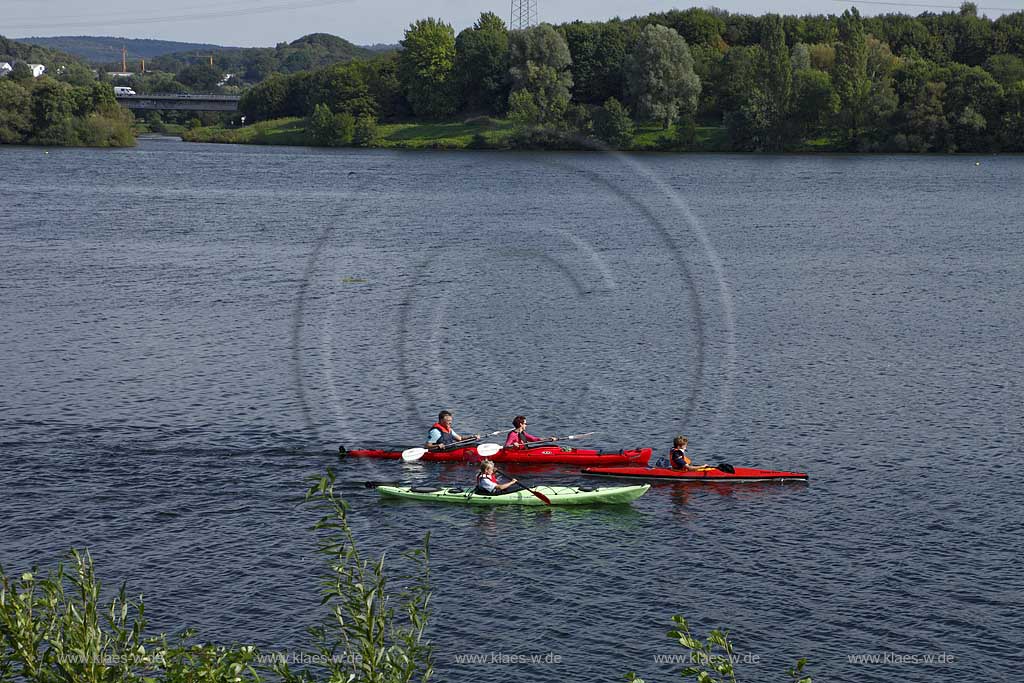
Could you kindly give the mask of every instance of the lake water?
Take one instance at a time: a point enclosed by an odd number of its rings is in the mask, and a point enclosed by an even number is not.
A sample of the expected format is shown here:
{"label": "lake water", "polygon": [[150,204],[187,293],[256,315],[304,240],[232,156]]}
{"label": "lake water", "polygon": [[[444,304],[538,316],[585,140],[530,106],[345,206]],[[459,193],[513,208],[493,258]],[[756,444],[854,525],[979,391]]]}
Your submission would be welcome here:
{"label": "lake water", "polygon": [[[8,573],[55,563],[71,547],[89,547],[105,583],[144,593],[153,628],[170,631],[193,625],[206,640],[252,642],[284,652],[305,646],[304,628],[318,620],[311,511],[298,506],[307,478],[337,468],[363,550],[396,556],[432,533],[433,625],[438,680],[613,681],[633,669],[650,681],[678,680],[680,648],[664,635],[674,614],[685,615],[700,635],[717,626],[732,629],[741,681],[779,681],[801,655],[817,681],[1017,680],[1024,643],[1021,478],[1024,330],[1024,158],[1012,156],[767,156],[433,153],[214,146],[151,138],[126,151],[0,147],[4,191],[0,204],[0,562]],[[363,480],[471,481],[472,469],[457,465],[337,460],[337,446],[418,445],[441,408],[453,409],[462,431],[501,430],[520,412],[540,435],[598,431],[585,445],[615,449],[644,445],[665,453],[675,433],[686,433],[696,459],[810,472],[809,485],[657,486],[632,506],[581,510],[485,510],[381,502]],[[529,482],[574,483],[578,472],[520,470]],[[466,664],[466,656],[491,657],[540,657],[526,664]]]}

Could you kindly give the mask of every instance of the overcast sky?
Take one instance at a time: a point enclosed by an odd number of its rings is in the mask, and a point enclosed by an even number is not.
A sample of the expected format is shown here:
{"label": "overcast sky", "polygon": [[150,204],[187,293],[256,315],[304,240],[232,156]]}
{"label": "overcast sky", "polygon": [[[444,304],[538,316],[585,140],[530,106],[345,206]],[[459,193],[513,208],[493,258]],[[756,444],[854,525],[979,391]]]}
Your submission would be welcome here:
{"label": "overcast sky", "polygon": [[[314,32],[328,32],[359,44],[396,43],[412,21],[433,15],[453,25],[457,31],[472,24],[482,11],[492,11],[508,21],[511,1],[477,0],[208,0],[144,3],[126,0],[3,0],[0,12],[0,35],[15,37],[67,35],[94,35],[161,39],[238,46],[272,46]],[[940,12],[958,6],[960,1],[920,0],[891,5],[832,0],[716,0],[712,5],[734,13],[762,14],[769,11],[787,14],[838,14],[853,4],[865,15],[887,12],[900,12],[915,15],[925,11]],[[616,16],[626,17],[694,5],[660,0],[538,0],[540,21],[559,23],[576,19],[603,20]],[[994,17],[1015,8],[1024,9],[1024,0],[977,1],[985,14]]]}

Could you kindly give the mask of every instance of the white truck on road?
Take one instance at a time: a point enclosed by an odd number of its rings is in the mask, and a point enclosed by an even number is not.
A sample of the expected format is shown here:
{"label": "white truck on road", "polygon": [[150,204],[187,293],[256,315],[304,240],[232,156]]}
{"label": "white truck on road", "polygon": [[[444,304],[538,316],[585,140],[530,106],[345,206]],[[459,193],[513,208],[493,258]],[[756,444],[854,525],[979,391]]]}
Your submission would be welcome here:
{"label": "white truck on road", "polygon": [[114,86],[114,92],[115,96],[137,95],[136,93],[131,87],[119,86]]}

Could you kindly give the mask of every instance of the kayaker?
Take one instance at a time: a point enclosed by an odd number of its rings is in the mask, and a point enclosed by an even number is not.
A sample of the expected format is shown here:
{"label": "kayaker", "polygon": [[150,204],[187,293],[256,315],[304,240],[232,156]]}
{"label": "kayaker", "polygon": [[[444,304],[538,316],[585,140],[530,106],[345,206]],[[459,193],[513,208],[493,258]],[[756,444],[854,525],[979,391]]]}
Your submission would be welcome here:
{"label": "kayaker", "polygon": [[705,469],[710,465],[693,466],[691,460],[686,454],[686,449],[688,445],[688,438],[684,436],[680,435],[674,438],[673,445],[669,455],[670,465],[672,469],[694,471]]}
{"label": "kayaker", "polygon": [[493,461],[485,459],[481,463],[476,480],[476,487],[474,492],[481,495],[500,495],[506,492],[508,488],[518,484],[517,478],[502,484],[498,482],[495,471],[495,465]]}
{"label": "kayaker", "polygon": [[[506,448],[513,447],[525,447],[528,443],[544,441],[546,440],[529,434],[525,431],[527,422],[526,417],[522,415],[518,415],[513,420],[514,429],[508,433],[505,445]],[[545,441],[557,441],[557,437],[550,437]]]}
{"label": "kayaker", "polygon": [[454,418],[452,412],[443,409],[438,416],[438,421],[434,423],[428,434],[428,438],[425,447],[429,450],[435,450],[443,448],[462,441],[471,441],[480,439],[480,434],[461,436],[453,431],[452,426]]}

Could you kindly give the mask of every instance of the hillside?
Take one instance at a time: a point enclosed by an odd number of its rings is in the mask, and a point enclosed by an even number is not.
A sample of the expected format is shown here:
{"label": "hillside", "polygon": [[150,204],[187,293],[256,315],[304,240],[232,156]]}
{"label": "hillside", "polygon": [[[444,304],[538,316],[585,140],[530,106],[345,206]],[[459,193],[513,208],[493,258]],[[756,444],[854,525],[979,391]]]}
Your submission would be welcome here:
{"label": "hillside", "polygon": [[19,42],[30,43],[73,55],[92,64],[108,64],[121,61],[121,47],[127,48],[129,59],[150,58],[171,53],[202,50],[208,53],[212,50],[225,49],[222,46],[150,39],[140,39],[117,37],[78,36],[16,38]]}
{"label": "hillside", "polygon": [[247,82],[260,82],[272,73],[294,73],[360,58],[364,59],[380,55],[380,52],[359,46],[334,35],[323,33],[313,33],[288,43],[280,43],[274,48],[223,48],[216,50],[194,50],[155,57],[146,63],[149,69],[178,73],[187,66],[207,63],[212,56],[213,62],[218,70],[235,74]]}
{"label": "hillside", "polygon": [[82,61],[77,57],[49,47],[31,44],[8,38],[0,35],[0,61],[21,61],[31,63],[40,63],[45,65],[49,71],[53,72],[57,67],[62,65],[77,64],[84,68]]}

